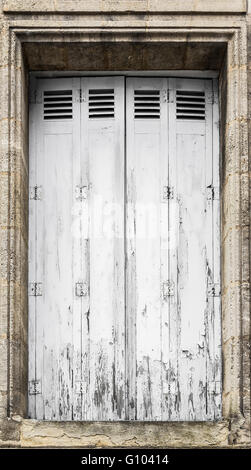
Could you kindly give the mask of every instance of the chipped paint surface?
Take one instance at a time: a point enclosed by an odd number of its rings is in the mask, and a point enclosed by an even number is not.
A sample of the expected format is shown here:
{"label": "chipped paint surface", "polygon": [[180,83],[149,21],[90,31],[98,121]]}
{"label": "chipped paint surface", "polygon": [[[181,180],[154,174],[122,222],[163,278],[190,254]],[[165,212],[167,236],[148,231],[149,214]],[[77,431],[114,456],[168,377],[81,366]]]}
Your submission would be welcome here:
{"label": "chipped paint surface", "polygon": [[[123,241],[116,233],[120,228],[116,212],[109,212],[110,206],[123,205],[124,123],[122,78],[100,79],[41,80],[38,85],[37,96],[50,96],[31,105],[30,181],[39,181],[44,190],[43,200],[30,200],[30,279],[41,279],[44,287],[43,296],[30,298],[30,329],[29,368],[30,380],[37,376],[42,384],[42,392],[29,396],[29,416],[49,420],[97,420],[124,419],[125,382],[124,375],[124,270]],[[116,120],[89,119],[89,114],[95,109],[90,107],[99,97],[103,89],[115,89],[116,109]],[[88,103],[88,90],[95,88],[94,100]],[[79,198],[79,187],[89,188],[84,197]],[[65,113],[72,117],[61,118],[63,108]],[[81,88],[84,96],[82,104],[79,93]],[[43,118],[44,113],[48,114],[47,106],[51,115]],[[62,104],[57,104],[59,95]]]}
{"label": "chipped paint surface", "polygon": [[[43,199],[30,201],[30,277],[43,283],[43,295],[30,297],[30,381],[40,380],[42,390],[29,396],[30,417],[51,420],[83,420],[198,421],[219,419],[221,411],[220,298],[207,294],[216,281],[219,286],[219,200],[208,196],[208,188],[219,188],[218,134],[214,129],[218,108],[211,103],[213,80],[152,78],[127,79],[126,91],[127,101],[126,123],[123,105],[125,92],[124,79],[120,78],[86,78],[42,80],[40,94],[72,90],[73,119],[43,118],[43,101],[33,104],[31,110],[31,151],[30,182],[32,187],[38,185],[43,188]],[[191,113],[201,113],[201,119],[176,118],[180,104],[176,96],[183,90],[194,99]],[[109,98],[106,114],[113,105],[113,92],[115,103],[115,119],[107,115],[97,119],[97,113],[102,113],[102,100]],[[87,187],[86,198],[76,197],[76,188]],[[126,130],[126,176],[124,172],[124,134]],[[169,197],[165,196],[164,187],[173,187]],[[196,93],[202,97],[203,114]],[[97,200],[104,211],[97,212]],[[77,94],[81,86],[82,104]],[[190,102],[185,101],[183,114]],[[133,115],[144,112],[137,120]],[[167,89],[172,98],[167,101]],[[125,193],[127,204],[124,210]]]}
{"label": "chipped paint surface", "polygon": [[[198,421],[219,419],[221,415],[221,362],[220,297],[208,297],[208,284],[220,283],[220,252],[219,201],[215,198],[207,199],[207,186],[219,188],[218,106],[212,103],[213,86],[217,103],[217,85],[210,80],[206,81],[183,79],[127,79],[127,196],[129,207],[127,211],[128,230],[127,235],[127,307],[130,314],[127,321],[127,348],[130,358],[128,374],[129,414],[131,419],[145,420]],[[134,90],[147,90],[160,90],[160,120],[134,120],[133,111]],[[205,98],[205,119],[176,119],[176,114],[180,101],[176,101],[176,90],[194,94],[194,108],[196,113],[196,93],[201,93]],[[165,187],[172,188],[172,196],[165,198]],[[143,231],[148,222],[150,227],[147,233]],[[166,89],[169,89],[169,104],[166,98]],[[158,211],[153,212],[152,207],[159,207]],[[136,357],[136,366],[131,366]],[[187,111],[188,99],[184,104]]]}

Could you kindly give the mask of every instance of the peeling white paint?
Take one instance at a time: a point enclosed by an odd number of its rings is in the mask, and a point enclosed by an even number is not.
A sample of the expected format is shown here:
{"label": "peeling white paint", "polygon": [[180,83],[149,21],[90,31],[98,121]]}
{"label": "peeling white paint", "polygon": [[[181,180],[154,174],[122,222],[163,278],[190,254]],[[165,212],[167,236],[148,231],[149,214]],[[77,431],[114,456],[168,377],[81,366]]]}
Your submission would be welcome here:
{"label": "peeling white paint", "polygon": [[[41,393],[29,395],[29,413],[32,418],[52,420],[145,420],[198,421],[218,419],[221,414],[220,297],[208,296],[208,284],[220,284],[219,199],[208,198],[208,187],[219,188],[218,105],[212,102],[212,86],[217,98],[216,81],[210,80],[151,78],[128,78],[126,90],[126,115],[124,108],[125,85],[123,77],[39,79],[40,91],[73,89],[73,120],[43,121],[43,102],[31,104],[30,187],[42,187],[42,198],[30,201],[30,262],[29,281],[43,283],[43,296],[29,296],[29,380],[41,380]],[[206,102],[206,120],[176,120],[176,89],[204,92]],[[88,92],[89,88],[115,90],[115,118],[90,119],[88,112]],[[134,119],[134,90],[160,91],[160,119]],[[83,197],[76,197],[76,188],[86,188]],[[84,286],[76,297],[76,285]],[[78,98],[82,89],[82,103]]]}

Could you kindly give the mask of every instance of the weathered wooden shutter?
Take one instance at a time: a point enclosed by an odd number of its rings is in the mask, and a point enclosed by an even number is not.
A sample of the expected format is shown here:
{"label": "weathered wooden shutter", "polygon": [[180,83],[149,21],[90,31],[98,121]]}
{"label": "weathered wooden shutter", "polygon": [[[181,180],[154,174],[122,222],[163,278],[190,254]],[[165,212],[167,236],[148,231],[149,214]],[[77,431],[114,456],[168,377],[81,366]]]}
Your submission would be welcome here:
{"label": "weathered wooden shutter", "polygon": [[83,378],[86,389],[83,398],[83,407],[87,407],[84,419],[100,420],[125,419],[125,358],[124,354],[125,340],[124,267],[125,263],[124,254],[124,154],[125,150],[124,143],[125,126],[124,121],[124,78],[82,78],[81,83],[83,101],[81,106],[82,162],[82,170],[86,183],[89,187],[89,229],[88,246],[86,250],[86,265],[89,271],[89,287],[90,291],[87,328],[82,338],[84,350],[84,368],[85,374]]}
{"label": "weathered wooden shutter", "polygon": [[219,171],[218,103],[216,82],[211,80],[153,78],[128,78],[119,77],[38,79],[31,95],[30,118],[29,321],[29,417],[50,420],[207,420],[220,418],[221,411],[220,266]]}
{"label": "weathered wooden shutter", "polygon": [[29,361],[29,413],[33,418],[68,420],[74,419],[95,420],[124,419],[124,390],[125,386],[124,369],[124,222],[119,210],[124,204],[124,100],[123,79],[82,79],[40,80],[36,87],[36,100],[31,105],[30,186],[30,231],[29,310],[30,338]]}
{"label": "weathered wooden shutter", "polygon": [[218,104],[216,84],[211,80],[169,79],[169,183],[173,188],[173,197],[170,201],[170,234],[171,244],[169,254],[169,263],[170,281],[174,286],[173,295],[170,299],[170,309],[169,332],[170,336],[169,355],[169,373],[168,377],[170,390],[168,412],[169,418],[173,420],[203,420],[219,418],[221,413],[221,353],[220,320],[220,232],[219,209],[219,169],[218,126]]}
{"label": "weathered wooden shutter", "polygon": [[220,291],[219,246],[219,185],[218,118],[217,96],[217,92],[212,80],[166,79],[127,79],[127,312],[128,388],[129,418],[141,420],[201,420],[214,419],[220,417],[221,385]]}
{"label": "weathered wooden shutter", "polygon": [[168,126],[167,79],[133,78],[127,80],[127,220],[127,317],[128,391],[129,419],[148,420],[162,420],[163,397],[165,392],[162,387],[163,363],[162,356],[165,350],[168,338],[168,304],[164,297],[164,290],[168,282],[168,252],[167,248],[168,220],[168,202],[165,198],[165,193],[168,180]]}
{"label": "weathered wooden shutter", "polygon": [[[82,280],[81,266],[79,253],[80,241],[72,236],[71,229],[73,218],[72,210],[75,200],[75,187],[80,184],[80,130],[79,126],[80,108],[78,93],[80,86],[80,79],[69,79],[53,80],[49,79],[40,81],[32,96],[33,101],[30,107],[31,130],[30,137],[30,194],[29,215],[30,219],[29,246],[29,334],[30,338],[29,359],[29,413],[32,417],[40,419],[74,419],[76,415],[77,405],[73,392],[73,370],[79,370],[80,350],[76,332],[79,328],[77,318],[81,316],[81,302],[74,294],[75,284]],[[78,344],[73,346],[73,337],[77,338]]]}

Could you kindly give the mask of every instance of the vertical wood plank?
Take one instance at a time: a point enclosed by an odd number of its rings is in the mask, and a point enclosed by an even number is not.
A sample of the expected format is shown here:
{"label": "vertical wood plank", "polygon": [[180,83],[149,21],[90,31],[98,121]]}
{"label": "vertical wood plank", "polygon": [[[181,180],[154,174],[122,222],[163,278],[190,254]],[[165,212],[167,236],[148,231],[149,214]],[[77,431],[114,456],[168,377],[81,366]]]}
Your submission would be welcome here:
{"label": "vertical wood plank", "polygon": [[[90,197],[89,201],[90,219],[89,255],[90,259],[89,269],[90,295],[89,334],[89,354],[90,412],[89,419],[98,420],[124,419],[125,413],[125,365],[124,348],[125,334],[124,330],[125,318],[124,291],[124,155],[124,80],[121,76],[112,78],[89,78],[82,81],[85,99],[83,103],[82,110],[84,117],[84,125],[81,130],[85,135],[88,146],[85,150],[88,156]],[[90,90],[98,90],[97,96],[102,95],[102,90],[114,90],[115,117],[90,117],[88,112]]]}
{"label": "vertical wood plank", "polygon": [[168,336],[168,344],[169,350],[167,354],[169,359],[167,377],[168,384],[167,407],[167,419],[173,421],[179,420],[181,403],[180,379],[179,372],[179,360],[180,338],[181,327],[180,322],[180,311],[178,307],[178,244],[179,222],[179,207],[177,191],[177,173],[176,156],[177,152],[176,129],[176,80],[170,77],[169,82],[169,136],[168,167],[168,185],[173,188],[173,198],[169,202],[169,242],[168,246],[169,250],[169,280],[172,284],[174,289],[173,295],[169,297],[169,313]]}
{"label": "vertical wood plank", "polygon": [[72,350],[72,368],[71,372],[72,390],[72,400],[70,404],[71,410],[71,419],[76,420],[83,420],[82,412],[83,400],[83,385],[82,364],[83,360],[82,341],[82,324],[85,313],[86,301],[88,304],[88,298],[84,297],[78,297],[76,294],[76,287],[77,283],[85,282],[85,273],[83,268],[85,252],[84,247],[85,242],[83,225],[84,221],[84,213],[86,201],[79,196],[78,188],[83,188],[82,157],[81,146],[82,134],[80,128],[80,122],[81,118],[80,111],[80,88],[81,86],[79,77],[72,79],[73,95],[73,115],[72,130],[73,134],[72,147],[72,181],[71,196],[72,204],[70,216],[69,236],[71,237],[72,253],[72,279],[71,283],[72,289],[72,330],[71,334]]}
{"label": "vertical wood plank", "polygon": [[[161,244],[161,223],[163,223],[161,211],[162,185],[167,178],[167,101],[163,97],[163,92],[167,90],[167,79],[127,79],[127,202],[128,206],[127,213],[128,235],[127,246],[127,310],[129,314],[127,321],[127,341],[129,393],[129,415],[130,419],[147,420],[160,420],[162,416],[162,316],[166,308],[161,299],[161,285],[163,277],[163,272],[166,268],[163,256],[163,263],[161,271],[161,254],[166,255],[164,248]],[[160,119],[134,118],[134,92],[149,96],[149,92],[154,91],[159,92],[160,106]]]}
{"label": "vertical wood plank", "polygon": [[[206,306],[206,280],[204,256],[206,234],[204,230],[205,224],[205,219],[204,215],[206,163],[205,152],[205,121],[190,121],[185,119],[176,122],[177,193],[179,205],[179,222],[177,268],[178,276],[177,280],[178,300],[178,307],[180,314],[179,376],[181,399],[181,406],[180,419],[191,420],[205,420],[206,406],[206,373],[204,337],[205,335],[204,314]],[[203,91],[203,82],[194,81],[176,80],[176,89]]]}
{"label": "vertical wood plank", "polygon": [[[177,339],[177,351],[174,355],[172,351],[176,349],[170,346],[170,358],[172,365],[176,370],[175,398],[172,402],[175,409],[171,408],[170,417],[175,420],[202,420],[213,419],[215,411],[214,397],[216,384],[213,378],[212,365],[215,361],[214,336],[214,298],[208,294],[208,289],[213,280],[214,261],[213,252],[213,202],[208,196],[213,185],[212,166],[213,159],[212,136],[212,96],[212,80],[170,79],[171,86],[174,99],[170,106],[170,150],[169,154],[170,164],[169,177],[173,179],[174,183],[178,209],[178,223],[174,234],[176,249],[170,251],[170,263],[174,278],[177,272],[177,299],[170,311],[170,336]],[[206,120],[176,119],[175,95],[177,90],[198,91],[205,91],[206,105]],[[179,409],[175,408],[179,400]],[[217,316],[219,322],[219,310]]]}
{"label": "vertical wood plank", "polygon": [[[37,156],[36,163],[37,167],[36,180],[31,184],[41,186],[42,190],[41,200],[35,201],[37,218],[36,237],[37,242],[36,253],[36,281],[42,283],[42,295],[34,299],[37,305],[36,316],[36,360],[37,378],[41,381],[42,393],[36,396],[36,418],[66,420],[72,419],[73,415],[72,375],[73,371],[73,317],[79,315],[78,308],[75,304],[73,312],[74,288],[73,272],[78,268],[74,265],[72,235],[71,231],[72,217],[73,196],[75,185],[74,177],[75,173],[74,166],[78,161],[77,151],[74,160],[73,155],[79,140],[74,123],[75,117],[79,124],[79,117],[73,112],[73,120],[43,120],[42,104],[37,108],[39,112],[36,135]],[[43,91],[74,90],[74,84],[72,78],[59,80],[42,80],[38,95],[42,95]]]}

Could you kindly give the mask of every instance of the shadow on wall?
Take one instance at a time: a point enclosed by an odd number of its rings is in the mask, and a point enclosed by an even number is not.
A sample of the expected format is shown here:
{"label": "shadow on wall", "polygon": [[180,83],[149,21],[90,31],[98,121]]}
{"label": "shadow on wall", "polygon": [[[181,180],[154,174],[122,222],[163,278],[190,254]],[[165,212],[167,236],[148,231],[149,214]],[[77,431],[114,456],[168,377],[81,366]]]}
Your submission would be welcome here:
{"label": "shadow on wall", "polygon": [[112,71],[119,70],[127,71],[132,70],[220,70],[224,58],[226,47],[224,43],[188,43],[174,42],[170,43],[166,42],[152,44],[148,43],[141,44],[136,42],[126,43],[115,43],[103,42],[98,44],[78,43],[61,44],[43,43],[31,43],[23,43],[24,53],[28,67],[30,71],[42,70],[79,71],[84,70],[93,71],[108,70]]}

